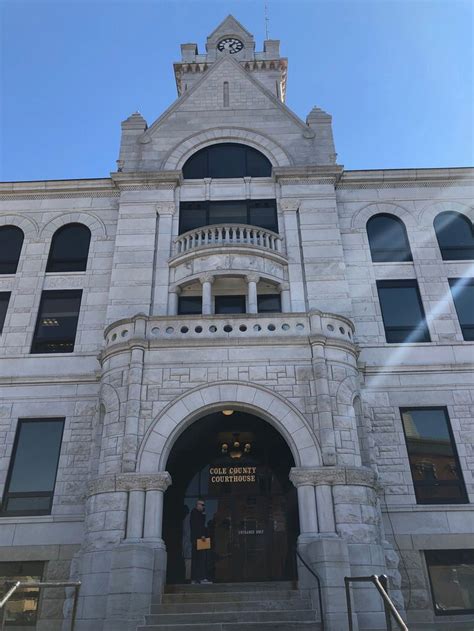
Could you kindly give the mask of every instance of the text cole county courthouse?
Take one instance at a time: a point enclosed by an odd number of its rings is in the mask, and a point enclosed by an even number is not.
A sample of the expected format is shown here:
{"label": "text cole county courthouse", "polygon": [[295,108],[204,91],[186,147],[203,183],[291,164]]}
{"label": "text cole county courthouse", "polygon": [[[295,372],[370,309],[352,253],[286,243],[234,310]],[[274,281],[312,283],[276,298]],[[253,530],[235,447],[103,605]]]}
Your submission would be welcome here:
{"label": "text cole county courthouse", "polygon": [[[0,424],[1,450],[0,575],[6,580],[80,581],[76,631],[233,631],[321,629],[339,631],[349,629],[344,578],[387,574],[390,597],[411,631],[474,629],[474,465],[473,382],[474,300],[473,169],[344,170],[335,151],[330,114],[315,106],[303,121],[285,105],[287,59],[280,56],[278,40],[266,40],[258,53],[253,36],[230,15],[208,36],[205,53],[195,44],[181,45],[182,60],[173,65],[179,98],[150,125],[136,112],[124,121],[116,170],[107,178],[0,183]],[[19,589],[6,606],[6,628],[66,631],[74,602],[71,588]],[[206,562],[211,585],[187,586],[183,522],[198,499],[204,499],[211,547]],[[353,630],[385,630],[384,602],[372,582],[350,583]]]}

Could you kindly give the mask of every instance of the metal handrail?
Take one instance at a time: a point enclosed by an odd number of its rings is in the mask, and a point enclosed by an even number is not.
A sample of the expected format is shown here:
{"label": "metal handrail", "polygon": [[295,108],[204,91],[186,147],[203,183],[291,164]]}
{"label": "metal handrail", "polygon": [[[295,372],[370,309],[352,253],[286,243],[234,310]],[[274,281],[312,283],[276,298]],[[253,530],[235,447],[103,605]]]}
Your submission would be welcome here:
{"label": "metal handrail", "polygon": [[320,612],[320,619],[321,617],[320,623],[321,631],[325,631],[324,615],[323,608],[322,590],[321,585],[321,580],[317,573],[314,571],[302,556],[296,548],[296,554],[305,567],[312,575],[316,579],[317,583],[318,591],[318,596]]}
{"label": "metal handrail", "polygon": [[351,582],[368,582],[373,583],[383,600],[387,631],[392,631],[392,627],[391,614],[395,619],[400,630],[403,631],[409,631],[409,630],[395,606],[388,593],[388,577],[385,575],[373,575],[369,576],[344,577],[347,604],[349,627],[349,631],[353,631],[352,610],[351,596],[349,587]]}
{"label": "metal handrail", "polygon": [[[72,610],[70,631],[74,631],[75,622],[77,613],[77,603],[79,591],[81,585],[81,581],[65,582],[30,582],[16,581],[11,586],[5,595],[0,601],[0,609],[2,610],[0,631],[3,631],[5,627],[5,622],[6,610],[5,606],[11,597],[20,587],[40,588],[74,587],[74,597]],[[8,581],[6,584],[10,584]]]}

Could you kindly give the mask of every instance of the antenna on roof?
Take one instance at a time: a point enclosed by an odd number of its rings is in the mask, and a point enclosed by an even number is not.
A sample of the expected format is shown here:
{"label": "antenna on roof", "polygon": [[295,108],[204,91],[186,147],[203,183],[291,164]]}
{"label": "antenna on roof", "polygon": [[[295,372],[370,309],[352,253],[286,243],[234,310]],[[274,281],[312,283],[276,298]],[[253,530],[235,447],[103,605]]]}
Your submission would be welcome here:
{"label": "antenna on roof", "polygon": [[269,23],[268,4],[268,0],[265,0],[264,5],[265,18],[265,22],[266,40],[270,39],[269,38]]}

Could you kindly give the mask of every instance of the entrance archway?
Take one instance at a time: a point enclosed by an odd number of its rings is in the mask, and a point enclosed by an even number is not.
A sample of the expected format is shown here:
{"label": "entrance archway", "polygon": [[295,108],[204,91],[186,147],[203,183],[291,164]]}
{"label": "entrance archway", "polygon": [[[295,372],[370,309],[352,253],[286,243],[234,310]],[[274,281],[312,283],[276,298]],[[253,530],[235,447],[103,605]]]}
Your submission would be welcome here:
{"label": "entrance archway", "polygon": [[222,409],[201,417],[181,433],[170,451],[166,467],[174,482],[165,495],[163,530],[168,556],[167,582],[176,583],[186,581],[186,559],[190,554],[190,533],[186,522],[199,497],[206,501],[206,524],[211,542],[211,549],[207,554],[208,575],[217,582],[288,580],[296,577],[295,553],[296,541],[299,532],[296,490],[289,479],[290,468],[295,465],[291,451],[281,434],[266,421],[250,413],[234,410],[227,416]]}

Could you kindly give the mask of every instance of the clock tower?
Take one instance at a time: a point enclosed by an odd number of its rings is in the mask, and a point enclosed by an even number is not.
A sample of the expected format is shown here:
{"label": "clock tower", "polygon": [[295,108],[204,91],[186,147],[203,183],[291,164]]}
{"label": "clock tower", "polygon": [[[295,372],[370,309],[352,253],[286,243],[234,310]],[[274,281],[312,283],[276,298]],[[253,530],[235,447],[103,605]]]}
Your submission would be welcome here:
{"label": "clock tower", "polygon": [[264,40],[263,52],[255,52],[255,38],[230,14],[207,38],[205,54],[199,54],[197,44],[193,43],[181,44],[182,60],[174,64],[176,83],[179,97],[192,87],[212,65],[224,55],[230,55],[240,63],[245,70],[249,73],[273,94],[283,102],[285,101],[287,69],[287,59],[280,57],[279,48],[280,40]]}

